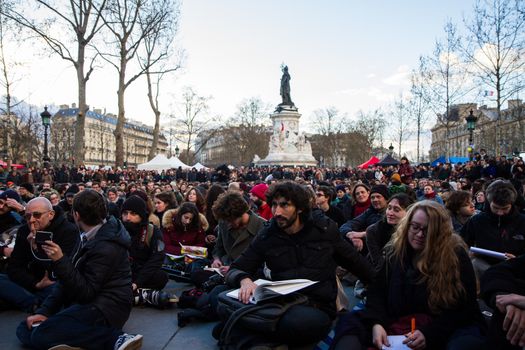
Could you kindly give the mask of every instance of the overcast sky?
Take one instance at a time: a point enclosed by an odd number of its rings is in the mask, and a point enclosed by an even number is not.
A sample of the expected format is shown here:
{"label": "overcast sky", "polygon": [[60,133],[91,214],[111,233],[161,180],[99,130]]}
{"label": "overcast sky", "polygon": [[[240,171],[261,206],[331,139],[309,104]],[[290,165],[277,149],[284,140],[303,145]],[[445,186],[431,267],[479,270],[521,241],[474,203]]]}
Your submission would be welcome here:
{"label": "overcast sky", "polygon": [[[291,95],[302,116],[304,130],[314,110],[333,106],[353,118],[357,111],[386,107],[392,99],[409,88],[408,75],[417,66],[419,55],[432,52],[436,38],[442,37],[444,23],[448,18],[460,24],[463,17],[471,12],[474,0],[459,1],[455,0],[426,1],[416,0],[383,1],[329,0],[262,1],[248,0],[189,0],[182,3],[178,44],[187,54],[184,68],[169,81],[165,81],[162,97],[162,113],[177,113],[182,87],[191,86],[201,95],[212,97],[210,115],[226,118],[232,115],[241,100],[252,97],[258,97],[274,106],[280,103],[279,88],[282,62],[288,65],[291,76]],[[25,48],[19,55],[25,59],[28,71],[16,85],[14,95],[26,97],[31,104],[70,104],[77,101],[76,79],[73,69],[62,60],[53,60]],[[117,77],[114,70],[107,68],[96,71],[88,85],[88,105],[117,113]],[[153,117],[147,102],[144,82],[139,80],[128,91],[126,98],[126,117],[152,125]],[[424,146],[428,152],[429,139]]]}

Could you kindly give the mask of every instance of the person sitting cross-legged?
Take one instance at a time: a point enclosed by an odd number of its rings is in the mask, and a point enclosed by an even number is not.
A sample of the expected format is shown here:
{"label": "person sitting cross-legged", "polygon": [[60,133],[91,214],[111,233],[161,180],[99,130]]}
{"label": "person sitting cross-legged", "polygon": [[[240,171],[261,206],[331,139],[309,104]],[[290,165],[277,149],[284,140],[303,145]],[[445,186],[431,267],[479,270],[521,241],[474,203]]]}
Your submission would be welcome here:
{"label": "person sitting cross-legged", "polygon": [[53,266],[58,282],[49,296],[36,311],[17,327],[17,336],[24,346],[37,349],[67,349],[72,347],[86,349],[139,349],[142,342],[142,335],[132,335],[124,333],[121,329],[129,317],[132,303],[131,274],[128,251],[131,241],[128,233],[120,222],[112,216],[108,217],[105,199],[98,193],[89,188],[75,195],[73,203],[73,217],[76,223],[83,232],[78,248],[78,253],[72,258],[65,256],[60,246],[52,241],[46,241],[43,247],[46,254],[53,262]]}

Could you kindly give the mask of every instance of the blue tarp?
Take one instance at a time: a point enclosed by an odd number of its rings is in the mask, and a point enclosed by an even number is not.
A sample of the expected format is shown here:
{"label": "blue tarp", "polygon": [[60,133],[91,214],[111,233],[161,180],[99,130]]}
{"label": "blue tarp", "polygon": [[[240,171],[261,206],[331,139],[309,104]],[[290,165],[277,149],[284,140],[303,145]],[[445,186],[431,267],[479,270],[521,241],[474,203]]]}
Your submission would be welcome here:
{"label": "blue tarp", "polygon": [[438,158],[431,163],[431,166],[435,166],[439,163],[443,164],[446,163],[456,164],[457,163],[465,163],[469,161],[469,158],[467,157],[450,157],[447,159],[446,160],[445,156],[442,156]]}

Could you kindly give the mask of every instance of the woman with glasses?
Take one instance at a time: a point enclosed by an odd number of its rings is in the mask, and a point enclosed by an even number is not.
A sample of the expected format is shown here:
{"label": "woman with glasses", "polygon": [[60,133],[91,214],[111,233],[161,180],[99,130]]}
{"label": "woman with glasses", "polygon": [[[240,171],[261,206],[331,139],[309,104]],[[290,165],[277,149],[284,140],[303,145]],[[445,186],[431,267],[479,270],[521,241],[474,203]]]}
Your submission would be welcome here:
{"label": "woman with glasses", "polygon": [[481,349],[484,341],[482,334],[484,322],[476,300],[476,279],[466,248],[460,237],[453,233],[450,216],[442,205],[432,201],[422,201],[413,205],[400,223],[390,241],[385,248],[385,260],[375,280],[368,288],[366,309],[356,314],[351,314],[343,317],[336,330],[335,349],[360,349],[362,345],[374,346],[379,349],[391,345],[387,335],[403,335],[403,342],[411,349],[445,349],[452,350]]}

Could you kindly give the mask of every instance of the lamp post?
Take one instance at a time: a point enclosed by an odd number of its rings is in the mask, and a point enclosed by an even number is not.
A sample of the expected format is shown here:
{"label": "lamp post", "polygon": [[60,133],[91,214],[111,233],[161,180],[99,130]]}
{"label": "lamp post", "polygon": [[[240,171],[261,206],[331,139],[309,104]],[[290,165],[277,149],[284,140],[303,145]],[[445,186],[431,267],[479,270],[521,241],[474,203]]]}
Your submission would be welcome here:
{"label": "lamp post", "polygon": [[51,114],[47,111],[48,106],[45,106],[43,111],[40,115],[42,119],[42,123],[44,127],[44,157],[43,155],[44,168],[48,168],[50,159],[48,155],[48,128],[50,125],[51,118]]}
{"label": "lamp post", "polygon": [[3,161],[7,163],[8,157],[8,120],[9,116],[6,116],[6,117],[2,119],[4,133],[3,138],[3,146],[2,155]]}
{"label": "lamp post", "polygon": [[469,144],[468,148],[469,160],[471,161],[473,157],[473,134],[478,118],[473,114],[473,110],[471,109],[469,113],[469,116],[465,118],[467,123],[467,129],[469,132]]}
{"label": "lamp post", "polygon": [[393,147],[392,142],[388,148],[389,150],[389,155],[392,156],[394,148],[394,145]]}
{"label": "lamp post", "polygon": [[176,145],[175,150],[175,154],[178,159],[179,155],[180,150],[178,146],[179,145]]}

